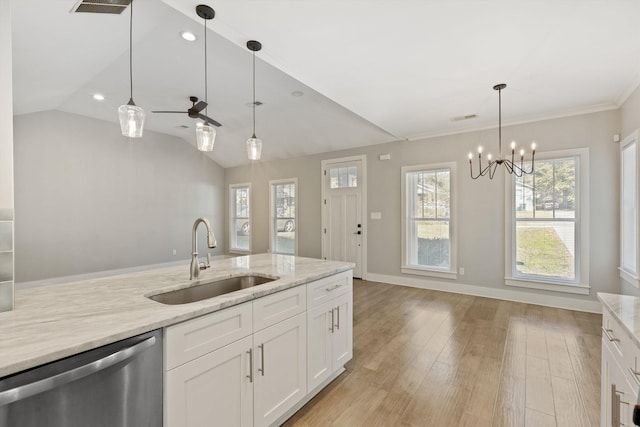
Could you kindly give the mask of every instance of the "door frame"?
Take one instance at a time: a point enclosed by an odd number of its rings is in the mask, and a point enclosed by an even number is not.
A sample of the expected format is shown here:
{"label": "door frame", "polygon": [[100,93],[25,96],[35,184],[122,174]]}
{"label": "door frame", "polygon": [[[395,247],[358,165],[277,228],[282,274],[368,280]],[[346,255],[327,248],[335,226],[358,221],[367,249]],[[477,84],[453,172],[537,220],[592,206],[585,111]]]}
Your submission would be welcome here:
{"label": "door frame", "polygon": [[361,201],[362,223],[363,232],[362,239],[362,263],[361,267],[363,280],[367,279],[368,272],[367,267],[368,218],[367,201],[367,155],[359,155],[353,156],[322,160],[320,173],[321,177],[321,229],[319,230],[321,235],[321,257],[326,260],[326,247],[324,230],[327,224],[326,209],[324,204],[325,196],[325,177],[324,172],[331,164],[347,162],[360,161],[362,166],[361,173],[362,186],[361,187]]}

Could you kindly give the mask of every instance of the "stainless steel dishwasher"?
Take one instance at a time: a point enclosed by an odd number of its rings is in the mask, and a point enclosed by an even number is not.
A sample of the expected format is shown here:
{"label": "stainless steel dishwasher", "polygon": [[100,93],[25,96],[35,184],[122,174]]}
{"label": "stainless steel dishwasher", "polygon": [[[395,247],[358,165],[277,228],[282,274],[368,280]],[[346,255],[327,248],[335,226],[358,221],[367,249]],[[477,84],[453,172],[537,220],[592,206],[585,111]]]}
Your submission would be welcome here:
{"label": "stainless steel dishwasher", "polygon": [[25,371],[0,379],[0,427],[162,427],[162,367],[163,350],[161,330],[156,330]]}

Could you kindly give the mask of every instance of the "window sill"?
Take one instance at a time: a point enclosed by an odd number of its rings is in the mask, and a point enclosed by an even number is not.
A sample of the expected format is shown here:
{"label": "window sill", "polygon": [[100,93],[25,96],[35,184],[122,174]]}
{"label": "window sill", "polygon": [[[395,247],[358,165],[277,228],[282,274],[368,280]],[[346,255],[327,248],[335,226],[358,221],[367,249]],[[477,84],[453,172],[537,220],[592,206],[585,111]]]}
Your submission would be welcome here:
{"label": "window sill", "polygon": [[404,266],[406,267],[401,267],[401,272],[407,274],[427,276],[435,277],[440,278],[450,279],[454,280],[457,279],[457,274],[453,272],[447,271],[435,270],[412,267]]}
{"label": "window sill", "polygon": [[626,282],[637,288],[640,288],[640,278],[629,272],[620,267],[619,266],[620,276],[625,282]]}
{"label": "window sill", "polygon": [[589,295],[590,291],[590,286],[587,284],[572,284],[549,281],[545,281],[521,278],[505,277],[505,285],[509,286],[533,289],[544,290],[567,293],[585,295]]}
{"label": "window sill", "polygon": [[251,254],[251,251],[249,250],[239,249],[235,249],[231,248],[233,249],[229,249],[229,254],[241,254],[245,255],[247,254]]}

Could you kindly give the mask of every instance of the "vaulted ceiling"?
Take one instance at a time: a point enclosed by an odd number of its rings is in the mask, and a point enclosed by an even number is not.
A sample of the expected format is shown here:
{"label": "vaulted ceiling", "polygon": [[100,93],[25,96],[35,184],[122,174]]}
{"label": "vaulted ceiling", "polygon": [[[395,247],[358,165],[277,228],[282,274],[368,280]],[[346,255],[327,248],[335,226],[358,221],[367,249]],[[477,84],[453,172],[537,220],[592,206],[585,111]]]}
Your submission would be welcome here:
{"label": "vaulted ceiling", "polygon": [[[497,125],[497,94],[490,88],[497,83],[508,83],[503,95],[503,121],[507,124],[619,107],[640,80],[640,2],[633,0],[496,1],[426,0],[219,0],[207,3],[216,10],[216,18],[209,23],[209,115],[222,123],[211,158],[224,167],[247,163],[244,142],[251,134],[251,54],[245,47],[247,39],[261,40],[264,49],[257,54],[257,99],[265,104],[257,108],[256,133],[264,141],[263,160],[285,158],[403,139],[415,139]],[[13,0],[14,114],[54,109],[117,122],[116,108],[128,100],[128,9],[121,15],[70,13],[76,0]],[[203,22],[195,13],[196,0],[134,0],[134,100],[147,111],[147,129],[174,135],[195,145],[194,120],[185,116],[152,114],[151,110],[187,110],[190,94],[204,99],[203,54]],[[179,37],[181,31],[191,30],[199,39],[190,44]],[[106,99],[99,103],[90,98],[93,93],[103,93]],[[471,120],[454,121],[453,117],[477,115]]]}

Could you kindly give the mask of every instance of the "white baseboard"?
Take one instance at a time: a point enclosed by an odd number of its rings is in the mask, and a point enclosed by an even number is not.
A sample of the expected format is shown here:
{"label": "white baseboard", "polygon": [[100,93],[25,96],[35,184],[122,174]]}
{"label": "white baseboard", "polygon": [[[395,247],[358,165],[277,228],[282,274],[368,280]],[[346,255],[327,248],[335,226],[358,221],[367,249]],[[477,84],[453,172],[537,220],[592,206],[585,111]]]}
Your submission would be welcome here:
{"label": "white baseboard", "polygon": [[404,277],[389,275],[370,273],[366,273],[366,280],[404,286],[462,294],[510,301],[564,309],[595,313],[602,313],[602,306],[600,302],[591,300],[577,299],[564,296],[552,296],[528,292],[523,292],[506,289],[485,287],[481,286],[447,282],[428,279]]}
{"label": "white baseboard", "polygon": [[[14,285],[16,290],[21,290],[74,282],[94,279],[132,273],[149,270],[183,265],[185,268],[185,275],[189,275],[189,267],[191,259],[183,260],[155,264],[131,267],[127,268],[110,270],[74,275],[27,282],[16,282]],[[227,255],[211,256],[212,260],[227,258]]]}

